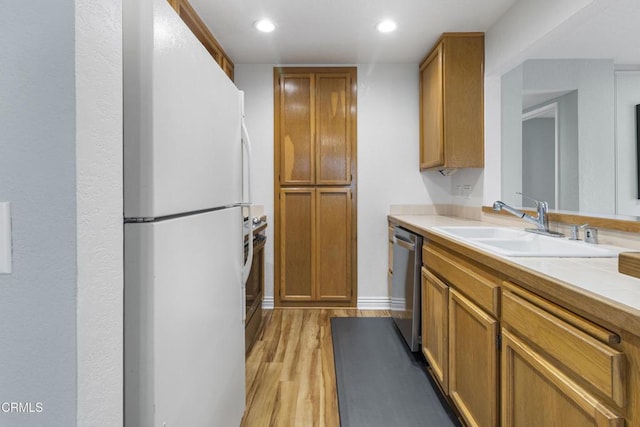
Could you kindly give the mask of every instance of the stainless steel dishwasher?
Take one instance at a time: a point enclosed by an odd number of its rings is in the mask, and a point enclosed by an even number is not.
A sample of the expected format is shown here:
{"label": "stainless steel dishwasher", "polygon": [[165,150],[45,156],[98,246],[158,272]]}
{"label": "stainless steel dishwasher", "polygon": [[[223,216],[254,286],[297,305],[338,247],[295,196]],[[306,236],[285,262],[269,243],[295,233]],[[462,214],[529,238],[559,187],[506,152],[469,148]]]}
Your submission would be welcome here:
{"label": "stainless steel dishwasher", "polygon": [[392,317],[412,352],[420,351],[421,333],[421,292],[422,236],[416,234],[397,225],[394,229],[393,244],[393,264],[391,306]]}

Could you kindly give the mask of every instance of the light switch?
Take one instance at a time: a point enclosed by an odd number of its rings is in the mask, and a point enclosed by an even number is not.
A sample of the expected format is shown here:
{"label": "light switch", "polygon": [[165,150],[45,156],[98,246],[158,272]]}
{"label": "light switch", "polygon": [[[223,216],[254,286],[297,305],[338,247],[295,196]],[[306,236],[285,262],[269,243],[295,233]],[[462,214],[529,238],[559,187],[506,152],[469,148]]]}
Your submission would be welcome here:
{"label": "light switch", "polygon": [[12,267],[12,255],[11,232],[10,202],[0,202],[0,273],[11,273]]}

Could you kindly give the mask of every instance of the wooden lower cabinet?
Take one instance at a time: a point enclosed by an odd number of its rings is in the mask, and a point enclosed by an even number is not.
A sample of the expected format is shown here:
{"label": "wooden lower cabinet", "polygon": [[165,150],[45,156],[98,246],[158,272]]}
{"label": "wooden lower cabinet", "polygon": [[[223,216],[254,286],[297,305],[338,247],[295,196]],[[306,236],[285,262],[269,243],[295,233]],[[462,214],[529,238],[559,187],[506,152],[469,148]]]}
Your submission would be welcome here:
{"label": "wooden lower cabinet", "polygon": [[461,294],[452,288],[449,293],[449,396],[459,410],[466,423],[470,426],[484,426],[489,427],[498,425],[498,377],[497,366],[498,350],[497,346],[498,322]]}
{"label": "wooden lower cabinet", "polygon": [[551,362],[531,348],[522,340],[503,328],[502,335],[502,406],[501,423],[502,427],[576,426],[585,427],[590,426],[605,427],[624,426],[624,419],[610,410],[595,396],[574,382]]}
{"label": "wooden lower cabinet", "polygon": [[594,427],[640,426],[640,338],[617,328],[598,323],[531,291],[514,279],[477,261],[469,253],[461,254],[425,237],[422,274],[422,351],[430,367],[430,371],[467,426],[502,427]]}
{"label": "wooden lower cabinet", "polygon": [[449,392],[448,381],[449,347],[448,339],[449,333],[448,329],[449,305],[449,287],[443,282],[423,267],[422,273],[422,351],[433,374],[445,393]]}
{"label": "wooden lower cabinet", "polygon": [[280,270],[279,299],[284,302],[350,302],[352,298],[352,231],[351,211],[352,203],[350,188],[281,188],[280,193]]}

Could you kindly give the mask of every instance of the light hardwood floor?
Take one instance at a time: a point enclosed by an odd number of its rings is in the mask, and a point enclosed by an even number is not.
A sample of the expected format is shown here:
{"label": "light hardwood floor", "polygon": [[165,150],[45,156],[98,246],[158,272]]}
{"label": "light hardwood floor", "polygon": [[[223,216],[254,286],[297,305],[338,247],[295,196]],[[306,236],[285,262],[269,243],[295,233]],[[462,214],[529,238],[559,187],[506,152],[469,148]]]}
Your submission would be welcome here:
{"label": "light hardwood floor", "polygon": [[247,408],[241,425],[245,427],[282,426],[339,426],[339,421],[330,319],[332,317],[390,317],[390,311],[368,311],[352,309],[275,309],[265,311],[264,326],[260,336],[248,355],[246,371]]}

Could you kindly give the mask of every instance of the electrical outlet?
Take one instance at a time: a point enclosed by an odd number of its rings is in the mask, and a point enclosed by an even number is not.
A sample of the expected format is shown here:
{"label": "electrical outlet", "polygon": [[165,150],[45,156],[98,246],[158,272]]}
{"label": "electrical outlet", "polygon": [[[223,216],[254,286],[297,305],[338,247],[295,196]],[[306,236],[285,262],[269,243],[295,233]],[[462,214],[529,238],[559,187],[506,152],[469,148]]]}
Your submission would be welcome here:
{"label": "electrical outlet", "polygon": [[463,196],[464,198],[469,199],[471,198],[472,186],[468,184],[465,184],[463,187],[463,192],[462,190]]}

